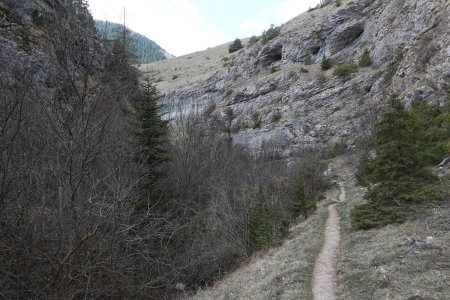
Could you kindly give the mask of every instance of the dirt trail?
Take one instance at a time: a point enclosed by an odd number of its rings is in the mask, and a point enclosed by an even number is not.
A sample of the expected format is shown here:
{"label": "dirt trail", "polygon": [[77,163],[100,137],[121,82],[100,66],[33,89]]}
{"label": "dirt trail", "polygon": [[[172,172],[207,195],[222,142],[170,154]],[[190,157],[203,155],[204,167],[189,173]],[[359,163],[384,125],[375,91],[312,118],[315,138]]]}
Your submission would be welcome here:
{"label": "dirt trail", "polygon": [[[212,287],[198,291],[195,295],[185,296],[180,299],[211,300],[258,300],[275,299],[279,300],[318,299],[325,299],[329,300],[336,299],[336,267],[337,251],[339,243],[339,226],[340,222],[339,215],[336,209],[336,202],[346,201],[346,191],[344,185],[353,176],[351,166],[344,159],[338,159],[332,164],[332,168],[341,182],[338,188],[329,190],[326,194],[326,200],[319,205],[317,213],[307,220],[292,227],[288,238],[281,246],[257,254],[245,264],[219,281]],[[334,202],[335,203],[324,207],[324,203]],[[322,238],[325,231],[325,244]],[[320,257],[315,256],[321,250]]]}
{"label": "dirt trail", "polygon": [[[336,299],[336,263],[340,238],[340,219],[339,214],[336,208],[336,204],[335,203],[328,206],[328,217],[325,230],[325,241],[320,253],[316,260],[314,267],[312,287],[314,299],[319,300],[331,300]],[[340,183],[339,203],[345,201],[346,194],[344,185]]]}

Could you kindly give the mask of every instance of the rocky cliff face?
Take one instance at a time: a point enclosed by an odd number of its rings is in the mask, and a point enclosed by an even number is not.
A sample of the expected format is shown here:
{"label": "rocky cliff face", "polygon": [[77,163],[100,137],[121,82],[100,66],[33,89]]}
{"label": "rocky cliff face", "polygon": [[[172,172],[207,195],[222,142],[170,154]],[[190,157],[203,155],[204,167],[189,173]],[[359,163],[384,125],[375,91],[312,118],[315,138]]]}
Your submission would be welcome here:
{"label": "rocky cliff face", "polygon": [[[144,66],[142,70],[157,80],[167,111],[173,114],[183,109],[202,111],[207,106],[221,113],[227,106],[233,110],[233,118],[231,128],[235,142],[245,144],[257,151],[268,145],[275,145],[279,154],[286,157],[307,146],[322,146],[345,142],[350,148],[364,131],[367,124],[391,92],[397,92],[407,104],[416,99],[423,99],[433,105],[448,105],[450,78],[450,3],[444,0],[360,0],[356,1],[344,1],[338,6],[334,3],[298,16],[282,26],[280,34],[265,44],[261,41],[234,54],[228,54],[226,45],[160,63]],[[335,65],[359,60],[366,48],[369,52],[373,61],[372,67],[359,68],[357,72],[344,76],[333,76],[333,70],[321,71],[319,64],[324,55],[331,58]]]}

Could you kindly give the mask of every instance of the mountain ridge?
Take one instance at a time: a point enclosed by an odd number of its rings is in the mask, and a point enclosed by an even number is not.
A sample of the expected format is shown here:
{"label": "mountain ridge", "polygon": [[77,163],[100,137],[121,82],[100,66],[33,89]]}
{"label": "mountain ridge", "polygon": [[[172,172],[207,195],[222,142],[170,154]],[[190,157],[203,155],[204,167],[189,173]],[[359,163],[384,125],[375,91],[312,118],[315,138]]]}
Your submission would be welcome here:
{"label": "mountain ridge", "polygon": [[[174,56],[170,54],[155,42],[144,35],[140,34],[127,28],[125,29],[129,32],[129,36],[131,40],[131,46],[134,56],[133,63],[138,64],[146,64],[152,62],[163,60],[174,57]],[[99,20],[95,20],[95,25],[99,33],[103,38],[107,40],[111,40],[115,38],[123,32],[124,26],[120,24],[107,21]]]}

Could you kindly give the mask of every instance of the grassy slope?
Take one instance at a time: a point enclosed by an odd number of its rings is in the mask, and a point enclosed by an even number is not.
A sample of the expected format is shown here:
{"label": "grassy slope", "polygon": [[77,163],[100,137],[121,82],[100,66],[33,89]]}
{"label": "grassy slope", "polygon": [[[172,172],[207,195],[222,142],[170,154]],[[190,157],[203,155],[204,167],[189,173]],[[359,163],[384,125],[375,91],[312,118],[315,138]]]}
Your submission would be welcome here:
{"label": "grassy slope", "polygon": [[[148,76],[157,83],[158,90],[165,92],[173,90],[194,83],[206,80],[219,69],[220,69],[225,62],[223,59],[226,57],[232,57],[236,53],[229,54],[228,50],[230,43],[226,43],[215,47],[178,57],[172,58],[162,61],[142,65],[138,68],[146,76]],[[244,47],[245,47],[249,39],[242,39]]]}
{"label": "grassy slope", "polygon": [[[348,188],[348,202],[338,205],[341,216],[341,228],[342,234],[340,259],[338,260],[340,299],[448,299],[450,292],[450,203],[443,203],[439,206],[422,213],[414,219],[400,225],[390,225],[384,228],[365,231],[351,231],[349,213],[352,207],[362,202],[364,190],[353,182],[352,186]],[[429,245],[418,243],[411,243],[411,239],[424,241],[428,236],[433,237],[433,243]],[[448,186],[448,178],[442,182]]]}

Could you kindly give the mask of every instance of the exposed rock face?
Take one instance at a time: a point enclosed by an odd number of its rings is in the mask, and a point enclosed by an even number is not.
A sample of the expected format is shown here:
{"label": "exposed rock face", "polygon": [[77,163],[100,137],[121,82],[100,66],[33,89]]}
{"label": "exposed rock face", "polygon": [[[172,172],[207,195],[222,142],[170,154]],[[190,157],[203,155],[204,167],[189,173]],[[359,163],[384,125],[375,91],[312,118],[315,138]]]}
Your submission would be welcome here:
{"label": "exposed rock face", "polygon": [[[166,108],[172,115],[181,107],[188,110],[201,110],[210,102],[215,102],[217,112],[227,107],[232,108],[235,117],[232,124],[234,141],[245,144],[257,151],[268,145],[275,145],[281,155],[289,156],[301,148],[309,146],[319,147],[339,142],[352,146],[365,129],[365,124],[383,104],[391,91],[399,93],[407,105],[417,99],[423,99],[434,105],[448,105],[448,93],[450,85],[450,2],[443,0],[361,0],[357,1],[342,1],[342,5],[338,7],[334,4],[300,15],[282,26],[280,35],[263,45],[261,41],[232,55],[214,48],[193,55],[198,59],[203,55],[206,59],[197,61],[198,69],[206,68],[201,76],[188,72],[177,81],[170,78],[161,78],[160,88],[163,94]],[[332,70],[323,73],[317,65],[324,55],[330,57],[335,64],[358,60],[365,49],[369,50],[373,62],[372,67],[362,68],[356,73],[342,77],[332,76]],[[157,78],[168,65],[164,63],[145,66],[148,75]],[[181,57],[176,72],[183,73],[185,57]],[[222,59],[213,66],[207,63],[215,55]],[[254,127],[255,114],[261,124]]]}

